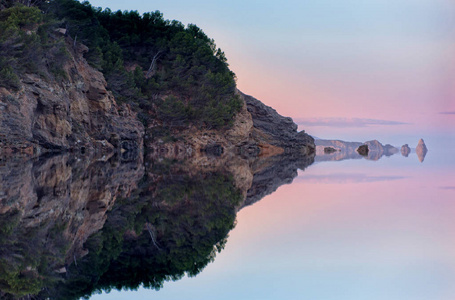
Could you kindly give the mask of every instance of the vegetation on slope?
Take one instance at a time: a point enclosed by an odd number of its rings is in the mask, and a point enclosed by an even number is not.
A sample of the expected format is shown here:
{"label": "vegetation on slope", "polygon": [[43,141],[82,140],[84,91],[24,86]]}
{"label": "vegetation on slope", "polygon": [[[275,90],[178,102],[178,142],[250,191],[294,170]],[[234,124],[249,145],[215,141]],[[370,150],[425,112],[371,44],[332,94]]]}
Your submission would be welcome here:
{"label": "vegetation on slope", "polygon": [[69,0],[35,1],[38,7],[27,7],[30,1],[3,1],[0,5],[0,61],[1,73],[0,86],[16,89],[20,88],[20,76],[25,72],[40,74],[40,70],[51,70],[55,76],[65,77],[59,70],[66,56],[62,40],[55,37],[55,29],[64,28],[66,36],[89,47],[86,59],[93,66],[103,72],[107,80],[109,89],[113,91],[118,101],[130,103],[139,112],[142,119],[146,122],[152,116],[163,121],[166,126],[184,126],[190,123],[209,128],[219,128],[231,124],[233,117],[241,107],[241,102],[235,94],[235,75],[229,70],[225,55],[203,31],[195,25],[184,26],[181,22],[165,20],[159,10],[141,15],[136,11],[113,12],[109,9],[94,8],[89,3]]}

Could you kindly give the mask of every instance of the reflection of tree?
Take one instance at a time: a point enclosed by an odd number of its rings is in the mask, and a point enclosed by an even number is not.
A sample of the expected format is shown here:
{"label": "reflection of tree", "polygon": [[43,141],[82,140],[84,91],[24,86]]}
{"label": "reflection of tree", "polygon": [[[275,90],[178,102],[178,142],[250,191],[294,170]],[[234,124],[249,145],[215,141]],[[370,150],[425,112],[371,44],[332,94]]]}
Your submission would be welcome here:
{"label": "reflection of tree", "polygon": [[[0,290],[5,293],[11,294],[17,296],[22,296],[39,293],[42,288],[47,285],[52,284],[58,280],[57,274],[53,270],[57,264],[63,263],[64,257],[64,253],[55,253],[59,250],[65,251],[65,241],[61,234],[62,229],[62,224],[47,222],[38,227],[31,229],[20,226],[21,213],[17,210],[12,210],[7,213],[0,216]],[[53,243],[46,244],[49,239]]]}
{"label": "reflection of tree", "polygon": [[68,269],[66,280],[51,290],[50,298],[67,299],[74,299],[91,294],[95,291],[115,289],[135,289],[142,285],[147,288],[160,289],[165,281],[181,279],[185,274],[193,276],[199,273],[224,247],[228,233],[234,226],[236,209],[242,198],[241,193],[234,187],[232,179],[226,175],[210,173],[193,177],[182,175],[165,176],[155,182],[146,180],[142,183],[143,188],[132,198],[117,202],[110,214],[103,229],[89,239],[86,245],[90,253]]}

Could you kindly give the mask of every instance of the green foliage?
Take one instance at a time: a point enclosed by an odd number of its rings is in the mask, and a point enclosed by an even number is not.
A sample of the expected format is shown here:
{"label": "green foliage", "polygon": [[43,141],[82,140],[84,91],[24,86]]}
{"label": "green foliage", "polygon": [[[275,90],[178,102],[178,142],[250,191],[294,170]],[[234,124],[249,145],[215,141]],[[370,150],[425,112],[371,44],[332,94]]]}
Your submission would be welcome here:
{"label": "green foliage", "polygon": [[174,96],[168,96],[165,100],[159,107],[159,114],[162,119],[169,121],[173,124],[184,125],[189,118],[190,112],[188,107],[180,100]]}
{"label": "green foliage", "polygon": [[0,65],[2,65],[2,68],[0,72],[0,86],[2,86],[7,88],[11,88],[17,91],[20,87],[20,81],[11,66],[7,66],[6,64],[2,64],[2,60],[0,57]]}
{"label": "green foliage", "polygon": [[0,14],[0,68],[1,72],[0,85],[15,90],[20,89],[20,79],[23,73],[34,73],[64,81],[67,75],[63,67],[68,55],[63,38],[53,32],[58,27],[66,29],[66,34],[76,42],[84,43],[90,48],[85,57],[90,64],[103,72],[110,88],[118,101],[130,103],[144,122],[153,117],[159,117],[169,126],[185,126],[189,123],[208,128],[220,128],[231,124],[234,116],[240,109],[239,101],[235,95],[235,75],[229,70],[225,55],[205,33],[193,23],[185,27],[181,22],[165,20],[159,10],[141,15],[136,11],[114,12],[93,7],[87,2],[81,2],[74,0],[55,0],[51,1],[36,1],[41,9],[21,5],[19,1],[4,4]]}
{"label": "green foliage", "polygon": [[20,89],[21,84],[20,79],[24,73],[32,73],[39,74],[46,77],[52,77],[64,79],[66,76],[63,66],[69,56],[63,38],[59,38],[53,34],[54,25],[54,21],[46,16],[36,7],[29,7],[17,5],[0,11],[0,86],[16,90]]}
{"label": "green foliage", "polygon": [[[48,9],[57,19],[62,20],[62,27],[67,28],[69,36],[87,45],[90,49],[86,56],[90,64],[104,72],[109,87],[120,102],[129,102],[139,112],[142,119],[146,120],[151,117],[147,114],[158,106],[157,116],[171,126],[185,125],[189,122],[211,128],[218,128],[229,125],[240,107],[235,99],[235,75],[229,70],[224,53],[216,47],[213,39],[208,38],[202,30],[192,23],[186,27],[181,22],[165,20],[159,10],[141,15],[136,11],[115,12],[92,7],[89,3],[72,0],[55,0],[50,2]],[[169,94],[174,95],[165,101],[159,101]],[[124,68],[132,64],[135,68]]]}
{"label": "green foliage", "polygon": [[[32,294],[37,294],[47,285],[53,284],[57,279],[52,268],[56,265],[62,265],[62,256],[56,256],[57,252],[51,250],[52,246],[59,246],[64,254],[67,249],[60,245],[62,238],[61,230],[57,229],[62,226],[57,222],[53,224],[41,224],[37,227],[27,228],[20,226],[21,212],[17,210],[12,210],[4,214],[0,214],[0,289],[3,293],[7,293],[16,297],[21,297]],[[54,226],[55,230],[50,229],[48,237],[42,234],[48,232],[48,228]],[[47,239],[52,242],[47,243]]]}

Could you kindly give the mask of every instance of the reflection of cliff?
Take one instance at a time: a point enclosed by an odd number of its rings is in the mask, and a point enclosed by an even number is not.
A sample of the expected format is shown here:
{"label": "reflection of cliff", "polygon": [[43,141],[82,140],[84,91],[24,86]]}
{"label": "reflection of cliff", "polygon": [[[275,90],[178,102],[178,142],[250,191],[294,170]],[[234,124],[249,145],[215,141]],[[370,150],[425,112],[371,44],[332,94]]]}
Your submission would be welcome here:
{"label": "reflection of cliff", "polygon": [[[92,294],[94,291],[115,288],[137,288],[141,286],[158,289],[168,280],[178,280],[186,274],[196,275],[223,249],[228,232],[233,228],[236,215],[236,210],[242,198],[242,194],[234,185],[231,177],[227,174],[212,172],[189,176],[183,168],[183,172],[178,162],[163,161],[152,166],[140,186],[130,198],[116,202],[102,230],[90,238],[86,244],[89,253],[75,264],[71,265],[64,281],[49,289],[51,297],[57,299],[75,299]],[[167,172],[164,170],[172,170],[172,174]]]}
{"label": "reflection of cliff", "polygon": [[279,186],[286,184],[290,184],[297,175],[298,168],[299,169],[303,170],[314,162],[314,155],[310,156],[299,156],[299,157],[284,155],[280,155],[258,160],[257,160],[252,164],[253,178],[251,186],[248,190],[246,198],[244,202],[243,207],[253,204],[268,195],[276,191]]}
{"label": "reflection of cliff", "polygon": [[102,228],[107,217],[106,213],[113,205],[118,196],[128,196],[135,187],[136,183],[143,175],[143,169],[141,161],[126,163],[95,161],[71,158],[67,154],[31,161],[5,161],[0,166],[0,238],[1,242],[0,261],[0,290],[20,296],[38,292],[48,281],[56,280],[57,272],[66,272],[65,265],[81,258],[87,253],[82,245],[89,236]]}
{"label": "reflection of cliff", "polygon": [[223,249],[228,233],[234,226],[237,211],[260,200],[283,184],[290,183],[297,175],[297,169],[304,169],[313,162],[314,156],[285,155],[253,157],[236,155],[231,150],[218,156],[200,153],[189,160],[177,160],[151,155],[145,165],[140,161],[119,163],[112,159],[108,161],[92,161],[64,155],[23,162],[9,161],[0,166],[0,200],[0,241],[0,297],[20,296],[38,294],[34,299],[76,299],[90,295],[95,291],[117,288],[136,288],[140,286],[158,289],[168,280],[178,280],[185,274],[196,275]]}

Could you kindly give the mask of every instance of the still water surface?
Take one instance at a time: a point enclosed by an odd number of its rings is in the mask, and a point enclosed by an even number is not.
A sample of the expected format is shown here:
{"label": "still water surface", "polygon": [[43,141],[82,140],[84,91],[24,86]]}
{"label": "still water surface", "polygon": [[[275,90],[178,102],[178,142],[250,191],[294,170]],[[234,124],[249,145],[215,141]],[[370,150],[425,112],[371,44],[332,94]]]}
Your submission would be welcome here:
{"label": "still water surface", "polygon": [[[389,156],[371,153],[366,159],[354,153],[299,157],[281,155],[267,158],[203,157],[185,162],[153,157],[129,156],[104,159],[64,154],[33,159],[0,160],[0,299],[78,299],[84,295],[92,299],[312,299],[339,299],[446,300],[455,298],[455,136],[429,136],[424,139],[430,152],[424,157],[413,152],[406,158],[397,149],[387,152]],[[413,137],[402,141],[415,148],[418,138]]]}
{"label": "still water surface", "polygon": [[175,282],[166,282],[163,288],[158,291],[143,289],[129,292],[112,290],[109,294],[93,295],[90,299],[124,299],[129,296],[138,299],[360,299],[386,299],[407,300],[427,299],[444,300],[455,299],[455,160],[453,154],[455,147],[454,136],[425,139],[429,150],[422,164],[414,152],[407,157],[398,154],[375,161],[360,159],[337,161],[317,162],[298,174],[291,184],[280,186],[277,191],[250,206],[241,209],[237,215],[237,225],[230,233],[224,250],[197,277],[187,277]]}

